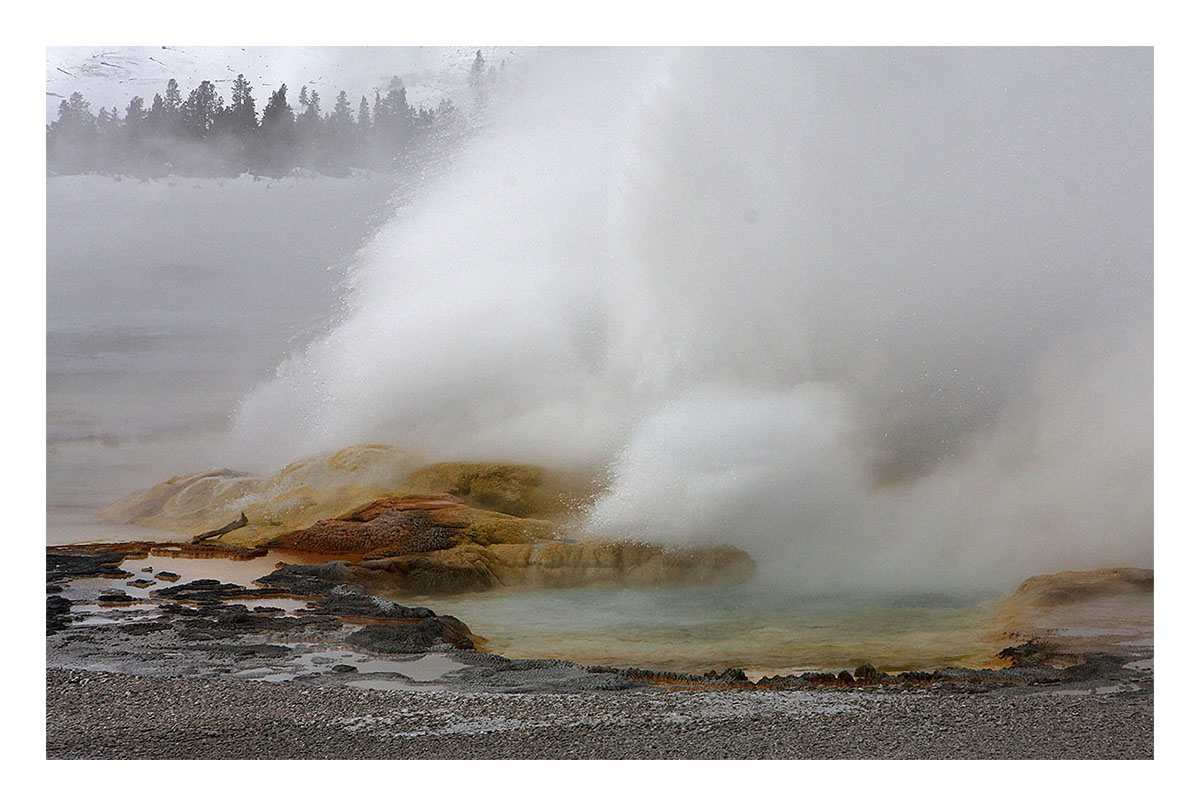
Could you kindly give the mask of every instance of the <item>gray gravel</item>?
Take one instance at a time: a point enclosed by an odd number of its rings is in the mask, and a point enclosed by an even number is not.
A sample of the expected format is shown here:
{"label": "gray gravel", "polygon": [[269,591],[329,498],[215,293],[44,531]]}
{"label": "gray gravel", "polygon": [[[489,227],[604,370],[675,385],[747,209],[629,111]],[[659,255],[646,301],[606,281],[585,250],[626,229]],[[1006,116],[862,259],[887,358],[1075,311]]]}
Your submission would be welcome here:
{"label": "gray gravel", "polygon": [[414,691],[371,691],[237,680],[133,675],[71,669],[47,669],[47,757],[52,758],[439,758],[678,758],[701,759],[728,758],[1151,758],[1153,754],[1153,684],[1106,693],[1058,687],[1016,687],[981,693],[959,693],[929,689],[796,691],[670,691],[658,689],[562,694],[493,694],[431,688]]}

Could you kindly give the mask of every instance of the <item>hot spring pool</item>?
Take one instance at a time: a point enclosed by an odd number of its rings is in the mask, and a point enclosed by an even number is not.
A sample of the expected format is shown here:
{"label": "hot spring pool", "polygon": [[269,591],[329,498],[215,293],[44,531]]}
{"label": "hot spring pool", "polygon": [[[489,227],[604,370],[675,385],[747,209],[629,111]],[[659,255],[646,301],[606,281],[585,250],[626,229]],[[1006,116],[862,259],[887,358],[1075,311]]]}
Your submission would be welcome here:
{"label": "hot spring pool", "polygon": [[562,658],[586,664],[633,666],[692,673],[737,666],[753,676],[851,668],[868,661],[884,672],[958,665],[977,667],[993,665],[995,653],[1007,645],[992,627],[993,606],[998,597],[903,596],[887,597],[817,596],[752,585],[734,588],[621,589],[595,588],[404,597],[403,601],[457,617],[488,642],[484,649],[515,658]]}

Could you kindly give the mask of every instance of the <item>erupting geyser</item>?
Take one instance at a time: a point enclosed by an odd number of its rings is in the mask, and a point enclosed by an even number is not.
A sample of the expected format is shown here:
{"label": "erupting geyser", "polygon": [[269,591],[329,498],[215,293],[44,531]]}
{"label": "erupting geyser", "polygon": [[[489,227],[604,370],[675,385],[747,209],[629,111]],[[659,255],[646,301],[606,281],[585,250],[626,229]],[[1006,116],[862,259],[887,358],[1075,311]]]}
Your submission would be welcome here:
{"label": "erupting geyser", "polygon": [[696,543],[734,543],[757,556],[763,576],[806,588],[1004,588],[1037,571],[1152,563],[1152,427],[1151,55],[1149,50],[730,50],[529,52],[491,102],[491,121],[448,171],[380,231],[358,256],[342,318],[243,401],[231,438],[230,461],[265,469],[300,456],[370,441],[402,445],[434,459],[498,459],[605,470],[609,485],[582,520],[596,534]]}

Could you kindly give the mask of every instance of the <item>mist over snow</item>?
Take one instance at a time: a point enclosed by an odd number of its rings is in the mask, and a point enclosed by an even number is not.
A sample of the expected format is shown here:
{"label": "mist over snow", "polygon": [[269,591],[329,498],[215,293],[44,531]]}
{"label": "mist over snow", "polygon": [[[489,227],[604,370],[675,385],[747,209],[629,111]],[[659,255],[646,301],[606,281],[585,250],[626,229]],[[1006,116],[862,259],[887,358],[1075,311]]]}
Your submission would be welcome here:
{"label": "mist over snow", "polygon": [[[229,100],[231,82],[240,73],[245,75],[260,103],[266,102],[270,92],[286,82],[295,95],[303,85],[319,92],[331,106],[337,92],[345,90],[356,105],[361,95],[371,99],[376,91],[385,94],[394,75],[405,82],[411,104],[436,106],[446,96],[457,102],[465,100],[471,61],[477,47],[316,47],[284,46],[264,47],[167,45],[163,46],[57,46],[46,49],[46,120],[54,119],[59,103],[73,92],[81,92],[96,107],[125,109],[133,95],[144,97],[148,109],[155,93],[162,93],[169,79],[175,78],[185,92],[207,79]],[[514,56],[509,48],[483,47],[483,55],[492,64]]]}
{"label": "mist over snow", "polygon": [[755,555],[763,578],[812,590],[1002,588],[1034,572],[1152,563],[1152,58],[1150,49],[902,49],[528,50],[491,106],[491,120],[448,173],[381,228],[355,259],[342,318],[242,400],[227,447],[230,464],[268,465],[369,440],[403,445],[434,459],[504,459],[603,469],[611,485],[584,517],[592,534],[696,543],[732,542]]}

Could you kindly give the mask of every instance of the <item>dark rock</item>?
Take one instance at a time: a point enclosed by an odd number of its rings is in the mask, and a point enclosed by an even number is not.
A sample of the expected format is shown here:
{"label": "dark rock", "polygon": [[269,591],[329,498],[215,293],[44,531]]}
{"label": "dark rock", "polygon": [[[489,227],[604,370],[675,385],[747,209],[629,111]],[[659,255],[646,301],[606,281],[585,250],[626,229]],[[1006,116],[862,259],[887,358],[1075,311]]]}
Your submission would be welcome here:
{"label": "dark rock", "polygon": [[313,565],[286,565],[256,580],[258,584],[281,588],[292,594],[303,596],[318,594],[326,594],[340,586],[353,581],[353,575],[345,561],[333,561],[328,563]]}
{"label": "dark rock", "polygon": [[1102,653],[1097,653],[1088,656],[1080,663],[1073,665],[1060,671],[1066,680],[1075,681],[1098,679],[1113,679],[1128,675],[1130,671],[1123,668],[1128,659],[1114,655]]}
{"label": "dark rock", "polygon": [[847,670],[842,670],[837,675],[837,682],[844,684],[854,684],[854,676]]}
{"label": "dark rock", "polygon": [[47,597],[47,635],[51,635],[67,627],[70,622],[71,601],[55,594]]}
{"label": "dark rock", "polygon": [[181,577],[179,574],[168,571],[161,571],[154,575],[156,579],[172,582],[178,581]]}
{"label": "dark rock", "polygon": [[200,579],[183,584],[161,589],[152,593],[153,597],[161,599],[187,600],[212,602],[232,598],[252,598],[285,595],[289,592],[282,588],[248,588],[232,583],[224,583],[214,579]]}
{"label": "dark rock", "polygon": [[189,642],[204,642],[216,640],[216,637],[209,633],[198,630],[180,630],[179,634],[182,639]]}
{"label": "dark rock", "polygon": [[449,673],[446,678],[482,689],[508,693],[557,691],[561,692],[582,691],[613,691],[640,687],[646,684],[633,674],[634,670],[613,670],[607,667],[584,667],[568,661],[547,659],[515,660],[479,652],[456,652],[453,657],[469,666]]}
{"label": "dark rock", "polygon": [[373,625],[362,628],[348,637],[347,642],[376,652],[395,654],[411,654],[422,653],[447,644],[458,649],[473,649],[474,645],[464,624],[453,617],[425,618],[412,623]]}
{"label": "dark rock", "polygon": [[213,616],[219,624],[232,624],[253,623],[256,619],[262,617],[253,615],[244,605],[231,604],[213,612]]}
{"label": "dark rock", "polygon": [[618,674],[632,680],[678,681],[683,682],[702,682],[707,679],[699,675],[667,671],[663,671],[632,667],[620,668],[600,665],[586,666],[586,671],[598,674]]}
{"label": "dark rock", "polygon": [[274,644],[219,644],[206,647],[206,651],[216,654],[220,654],[243,657],[280,658],[288,655],[290,651],[288,647]]}
{"label": "dark rock", "polygon": [[456,649],[475,649],[474,636],[469,627],[463,622],[455,617],[448,615],[441,615],[436,617],[436,621],[441,625],[445,641]]}
{"label": "dark rock", "polygon": [[800,675],[801,679],[808,683],[817,684],[831,684],[838,681],[838,676],[832,673],[824,672],[807,672]]}
{"label": "dark rock", "polygon": [[347,664],[337,664],[332,667],[332,672],[342,674],[353,673],[357,673],[358,669],[356,666]]}
{"label": "dark rock", "polygon": [[738,668],[728,668],[721,672],[713,670],[702,675],[702,679],[707,682],[726,684],[732,684],[745,683],[749,682],[747,677],[742,669]]}
{"label": "dark rock", "polygon": [[898,675],[898,679],[902,682],[911,683],[923,683],[934,682],[947,679],[946,672],[934,670],[936,671],[908,671],[902,672]]}
{"label": "dark rock", "polygon": [[1028,666],[1037,665],[1044,662],[1050,651],[1046,645],[1039,641],[1031,640],[1020,645],[1007,647],[996,654],[998,658],[1010,661],[1013,666]]}
{"label": "dark rock", "polygon": [[119,628],[121,632],[131,635],[143,635],[172,628],[170,624],[162,621],[138,621],[130,624],[121,625]]}
{"label": "dark rock", "polygon": [[408,607],[376,597],[362,594],[339,591],[331,591],[325,600],[317,602],[313,608],[314,612],[321,614],[383,620],[407,620],[431,618],[437,616],[432,610],[422,607]]}
{"label": "dark rock", "polygon": [[146,573],[150,573],[154,571],[153,567],[145,567],[141,569],[141,572]]}
{"label": "dark rock", "polygon": [[47,582],[53,582],[83,576],[101,576],[118,578],[132,575],[123,571],[117,566],[126,558],[124,554],[113,552],[84,552],[78,553],[48,552],[46,556],[47,568]]}
{"label": "dark rock", "polygon": [[[243,604],[213,606],[207,605],[196,610],[185,611],[186,615],[178,622],[181,635],[190,640],[210,640],[214,638],[235,638],[246,633],[268,631],[286,631],[305,628],[314,628],[322,630],[335,629],[341,624],[335,617],[317,615],[300,617],[279,616],[249,611]],[[206,638],[190,637],[203,634]]]}
{"label": "dark rock", "polygon": [[122,592],[112,592],[110,593],[102,593],[97,598],[98,602],[105,604],[125,604],[134,603],[139,600]]}
{"label": "dark rock", "polygon": [[768,688],[789,688],[802,687],[808,683],[802,676],[796,675],[774,675],[776,676],[765,677],[759,680],[757,686]]}
{"label": "dark rock", "polygon": [[349,643],[377,652],[386,653],[413,654],[425,652],[444,643],[442,627],[431,619],[409,624],[368,626],[350,635],[347,639]]}
{"label": "dark rock", "polygon": [[868,662],[857,667],[854,672],[854,678],[861,682],[873,682],[879,679],[880,676],[875,667]]}
{"label": "dark rock", "polygon": [[125,585],[144,589],[158,584],[155,581],[147,579],[136,579],[127,582]]}

